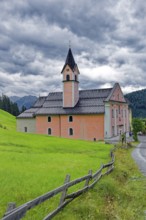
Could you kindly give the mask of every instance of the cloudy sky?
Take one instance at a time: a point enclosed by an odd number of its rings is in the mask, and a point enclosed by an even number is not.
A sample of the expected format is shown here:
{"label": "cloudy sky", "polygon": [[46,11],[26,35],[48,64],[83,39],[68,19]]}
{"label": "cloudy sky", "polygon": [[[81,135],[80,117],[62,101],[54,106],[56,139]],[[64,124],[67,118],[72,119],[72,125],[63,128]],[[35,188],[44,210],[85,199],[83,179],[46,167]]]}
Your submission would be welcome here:
{"label": "cloudy sky", "polygon": [[62,88],[62,76],[60,73],[64,64],[68,50],[70,40],[73,54],[80,71],[80,89],[101,88],[111,87],[115,82],[119,82],[124,92],[125,93],[146,88],[146,5],[144,0],[0,0],[0,94],[4,93],[9,96],[15,95],[19,96],[30,95],[35,95],[37,96],[46,94],[52,91],[60,91]]}

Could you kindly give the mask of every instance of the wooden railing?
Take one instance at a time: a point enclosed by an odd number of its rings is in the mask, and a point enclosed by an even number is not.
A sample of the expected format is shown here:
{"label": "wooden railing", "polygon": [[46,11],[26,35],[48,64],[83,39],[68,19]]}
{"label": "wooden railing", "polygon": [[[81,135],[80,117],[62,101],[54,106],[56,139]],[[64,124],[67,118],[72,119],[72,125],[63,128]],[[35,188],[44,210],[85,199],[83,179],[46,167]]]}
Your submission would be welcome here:
{"label": "wooden railing", "polygon": [[[14,203],[10,203],[9,202],[7,211],[2,219],[3,220],[19,220],[25,215],[27,211],[49,199],[60,193],[61,193],[61,195],[59,205],[56,209],[47,215],[43,220],[49,220],[51,219],[68,204],[74,200],[74,199],[90,189],[91,188],[105,175],[110,173],[113,170],[115,158],[114,157],[113,151],[112,150],[110,154],[111,158],[111,162],[108,163],[104,165],[104,164],[93,174],[92,175],[92,170],[89,170],[88,174],[80,178],[70,181],[70,175],[67,175],[65,179],[64,185],[61,186],[45,194],[38,197],[33,200],[26,203],[16,208]],[[77,191],[70,194],[67,194],[68,189],[73,186],[78,184],[82,182],[85,182],[83,188]]]}

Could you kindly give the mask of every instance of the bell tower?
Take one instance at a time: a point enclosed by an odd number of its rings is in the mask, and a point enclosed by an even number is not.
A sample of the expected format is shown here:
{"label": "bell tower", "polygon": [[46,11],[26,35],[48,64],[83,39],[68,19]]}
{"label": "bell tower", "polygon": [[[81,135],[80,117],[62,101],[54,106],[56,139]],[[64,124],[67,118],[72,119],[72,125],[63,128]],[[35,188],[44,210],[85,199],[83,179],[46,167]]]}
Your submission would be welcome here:
{"label": "bell tower", "polygon": [[77,64],[76,64],[72,53],[71,48],[69,48],[65,63],[63,68],[61,72],[63,75],[63,108],[73,108],[77,103],[79,99],[79,72]]}

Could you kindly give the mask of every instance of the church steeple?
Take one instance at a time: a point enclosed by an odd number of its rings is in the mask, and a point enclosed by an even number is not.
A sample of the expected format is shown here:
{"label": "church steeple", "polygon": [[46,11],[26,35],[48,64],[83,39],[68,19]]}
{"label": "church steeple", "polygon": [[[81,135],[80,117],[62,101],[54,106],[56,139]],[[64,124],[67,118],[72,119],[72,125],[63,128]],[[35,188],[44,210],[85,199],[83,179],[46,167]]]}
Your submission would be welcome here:
{"label": "church steeple", "polygon": [[71,49],[70,47],[66,58],[66,60],[64,66],[61,72],[62,74],[65,68],[67,64],[68,66],[69,64],[69,66],[73,72],[76,66],[77,66],[74,59]]}
{"label": "church steeple", "polygon": [[69,48],[65,63],[61,72],[63,75],[63,107],[65,108],[70,107],[74,107],[77,103],[79,99],[79,95],[78,82],[79,84],[78,78],[79,72],[77,64],[76,64],[72,53],[71,48]]}

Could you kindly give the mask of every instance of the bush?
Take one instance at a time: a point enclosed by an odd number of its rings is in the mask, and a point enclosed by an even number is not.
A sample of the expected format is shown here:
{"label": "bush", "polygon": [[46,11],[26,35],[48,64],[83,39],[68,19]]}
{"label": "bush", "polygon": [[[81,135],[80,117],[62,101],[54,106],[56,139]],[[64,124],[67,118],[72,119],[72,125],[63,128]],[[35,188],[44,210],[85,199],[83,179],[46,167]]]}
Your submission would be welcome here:
{"label": "bush", "polygon": [[138,140],[137,132],[134,132],[133,134],[133,138],[136,143]]}

